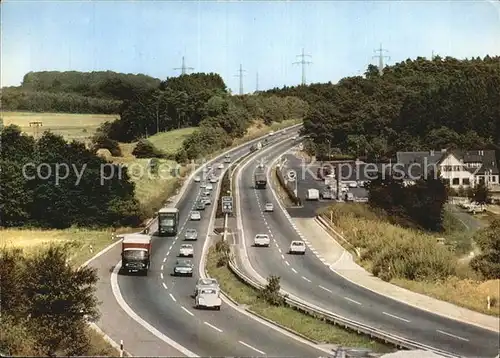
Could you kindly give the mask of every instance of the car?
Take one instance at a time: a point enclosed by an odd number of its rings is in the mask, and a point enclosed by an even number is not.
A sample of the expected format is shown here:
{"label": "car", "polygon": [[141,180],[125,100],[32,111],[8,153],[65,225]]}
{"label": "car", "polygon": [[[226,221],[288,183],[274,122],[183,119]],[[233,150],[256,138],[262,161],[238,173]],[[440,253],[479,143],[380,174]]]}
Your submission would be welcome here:
{"label": "car", "polygon": [[211,205],[212,202],[210,197],[203,197],[201,201],[204,205]]}
{"label": "car", "polygon": [[194,255],[194,249],[192,244],[182,244],[180,248],[179,255],[177,256],[184,257],[193,257]]}
{"label": "car", "polygon": [[205,205],[201,200],[197,202],[195,206],[195,209],[198,211],[205,210]]}
{"label": "car", "polygon": [[190,216],[190,220],[194,221],[198,221],[201,220],[201,213],[198,211],[191,211]]}
{"label": "car", "polygon": [[207,183],[204,181],[203,180],[200,184],[200,188],[206,188]]}
{"label": "car", "polygon": [[201,289],[211,287],[209,288],[214,288],[220,290],[220,288],[219,284],[217,280],[212,278],[199,278],[196,284],[194,292],[194,297],[196,297]]}
{"label": "car", "polygon": [[194,178],[194,182],[198,183],[201,182],[201,177],[199,176],[195,176]]}
{"label": "car", "polygon": [[198,236],[197,230],[196,229],[188,228],[185,232],[185,236],[184,236],[186,241],[193,241],[197,240]]}
{"label": "car", "polygon": [[349,187],[352,188],[357,188],[358,185],[357,182],[351,182],[350,184],[349,182]]}
{"label": "car", "polygon": [[212,165],[210,164],[209,164],[206,166],[207,170],[211,170],[212,169]]}
{"label": "car", "polygon": [[225,164],[226,163],[230,163],[231,161],[231,157],[228,155],[226,155],[224,159]]}
{"label": "car", "polygon": [[224,165],[225,164],[221,163],[218,165],[218,169],[220,170],[224,169]]}
{"label": "car", "polygon": [[269,136],[273,136],[274,135],[274,131],[270,131],[272,132],[269,132]]}
{"label": "car", "polygon": [[204,190],[202,193],[202,196],[207,197],[209,197],[211,194],[212,193],[208,190]]}
{"label": "car", "polygon": [[216,310],[220,310],[221,304],[222,302],[220,298],[220,290],[213,288],[208,287],[206,288],[202,288],[199,292],[195,299],[195,308],[215,308]]}
{"label": "car", "polygon": [[292,254],[300,254],[304,255],[306,250],[306,246],[304,242],[302,241],[296,240],[298,241],[292,241],[289,248],[289,253]]}
{"label": "car", "polygon": [[211,183],[207,183],[206,188],[204,188],[208,191],[214,190],[213,189],[213,185]]}
{"label": "car", "polygon": [[188,276],[192,277],[193,275],[193,269],[194,265],[192,264],[191,260],[187,260],[181,259],[183,260],[177,260],[175,266],[174,265],[173,275],[176,276]]}
{"label": "car", "polygon": [[261,246],[268,247],[269,247],[270,243],[270,240],[269,235],[265,234],[256,234],[254,238],[254,246],[257,247]]}
{"label": "car", "polygon": [[265,206],[265,210],[263,211],[268,212],[272,212],[274,211],[274,207],[272,203],[266,203]]}
{"label": "car", "polygon": [[214,184],[218,182],[218,177],[216,175],[212,175],[209,180],[210,183]]}

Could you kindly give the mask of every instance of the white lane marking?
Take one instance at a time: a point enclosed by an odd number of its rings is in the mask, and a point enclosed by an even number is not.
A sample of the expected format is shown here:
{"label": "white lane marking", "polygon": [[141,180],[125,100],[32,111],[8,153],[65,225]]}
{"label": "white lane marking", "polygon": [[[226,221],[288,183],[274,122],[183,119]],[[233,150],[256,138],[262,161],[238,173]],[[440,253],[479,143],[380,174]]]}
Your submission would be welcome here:
{"label": "white lane marking", "polygon": [[171,245],[168,250],[168,251],[172,251],[171,250],[173,246],[174,245]]}
{"label": "white lane marking", "polygon": [[162,272],[164,268],[164,265],[162,265],[160,269]]}
{"label": "white lane marking", "polygon": [[184,307],[182,306],[180,307],[187,313],[192,316],[193,316],[195,315]]}
{"label": "white lane marking", "polygon": [[281,257],[284,261],[285,258],[283,254],[281,254]]}
{"label": "white lane marking", "polygon": [[303,279],[308,282],[310,282],[312,281],[307,278],[303,276],[302,275],[302,279]]}
{"label": "white lane marking", "polygon": [[189,357],[199,357],[199,356],[185,347],[176,342],[159,331],[146,321],[139,317],[130,307],[126,302],[122,296],[118,282],[118,273],[121,267],[121,260],[115,267],[112,273],[111,278],[111,286],[113,294],[118,303],[123,310],[134,320],[139,324],[150,332],[155,336],[182,353],[183,354]]}
{"label": "white lane marking", "polygon": [[160,278],[163,279],[164,278],[163,273],[162,271],[160,274]]}
{"label": "white lane marking", "polygon": [[319,284],[319,288],[320,288],[328,292],[332,293],[332,291],[331,290],[320,285]]}
{"label": "white lane marking", "polygon": [[278,247],[278,248],[279,253],[283,253],[282,252],[281,248]]}
{"label": "white lane marking", "polygon": [[239,341],[239,343],[259,353],[263,355],[266,355],[266,353],[246,343],[242,341]]}
{"label": "white lane marking", "polygon": [[457,336],[453,334],[445,332],[440,330],[435,330],[438,332],[445,335],[449,335],[448,336],[456,338],[460,340],[467,341],[467,342],[470,340],[459,336]]}
{"label": "white lane marking", "polygon": [[[167,257],[166,256],[163,260],[163,264],[164,263],[167,261]],[[168,256],[168,255],[167,254],[167,256]]]}
{"label": "white lane marking", "polygon": [[176,300],[174,296],[170,293],[169,295],[174,302],[176,302]]}
{"label": "white lane marking", "polygon": [[292,268],[290,269],[295,273],[299,273],[295,270],[297,269]]}
{"label": "white lane marking", "polygon": [[383,314],[399,320],[409,323],[410,321],[408,320],[395,315],[389,314],[391,313],[383,312],[382,311]]}
{"label": "white lane marking", "polygon": [[170,250],[167,251],[167,256],[170,255]]}
{"label": "white lane marking", "polygon": [[163,282],[162,283],[163,287],[166,289],[168,289],[167,285]]}
{"label": "white lane marking", "polygon": [[288,261],[285,261],[285,263],[288,267],[290,265]]}
{"label": "white lane marking", "polygon": [[361,305],[362,305],[361,303],[352,299],[348,297],[344,297],[344,299],[345,299],[356,304]]}
{"label": "white lane marking", "polygon": [[204,324],[208,326],[221,333],[223,332],[222,330],[216,327],[205,321]]}

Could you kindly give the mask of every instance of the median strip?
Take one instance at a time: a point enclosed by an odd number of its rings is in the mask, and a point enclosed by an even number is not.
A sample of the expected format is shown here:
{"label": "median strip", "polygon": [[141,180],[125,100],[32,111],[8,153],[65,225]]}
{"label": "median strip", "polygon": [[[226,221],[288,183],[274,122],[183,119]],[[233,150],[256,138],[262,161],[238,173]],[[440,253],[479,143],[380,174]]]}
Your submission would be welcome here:
{"label": "median strip", "polygon": [[222,255],[216,251],[214,246],[209,249],[207,257],[206,268],[209,276],[217,279],[227,296],[240,305],[244,305],[249,312],[280,326],[284,329],[315,342],[326,344],[333,344],[345,347],[360,347],[367,348],[378,353],[382,353],[394,351],[393,347],[376,341],[367,337],[340,328],[285,306],[273,306],[260,296],[260,292],[252,288],[240,281],[238,277],[225,265],[219,265],[223,260]]}

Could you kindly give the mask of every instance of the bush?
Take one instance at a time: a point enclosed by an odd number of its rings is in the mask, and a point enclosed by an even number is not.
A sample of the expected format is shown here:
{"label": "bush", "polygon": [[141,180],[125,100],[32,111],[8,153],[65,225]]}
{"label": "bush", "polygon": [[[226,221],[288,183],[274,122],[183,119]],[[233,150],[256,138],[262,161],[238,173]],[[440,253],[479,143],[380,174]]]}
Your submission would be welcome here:
{"label": "bush", "polygon": [[1,291],[0,302],[2,309],[2,319],[0,325],[3,334],[0,340],[0,350],[7,351],[12,355],[42,355],[46,356],[63,355],[86,355],[90,347],[89,337],[82,333],[86,328],[87,320],[94,321],[99,317],[98,302],[94,295],[98,277],[95,269],[86,267],[77,270],[67,265],[68,251],[62,247],[52,246],[31,256],[24,256],[20,250],[11,250],[4,248],[0,250],[0,287]]}
{"label": "bush", "polygon": [[104,133],[98,132],[97,132],[92,139],[92,150],[95,152],[100,149],[105,149],[109,150],[112,156],[117,157],[121,157],[122,155],[121,149],[118,142],[114,140],[107,137]]}
{"label": "bush", "polygon": [[137,144],[134,149],[132,153],[136,158],[163,158],[164,154],[159,150],[149,141],[145,139],[141,139]]}
{"label": "bush", "polygon": [[217,257],[217,261],[216,266],[219,267],[228,266],[229,262],[231,258],[230,247],[227,241],[220,240],[216,243],[215,250],[216,248]]}
{"label": "bush", "polygon": [[285,299],[280,293],[281,286],[280,285],[280,276],[271,275],[268,279],[268,283],[261,291],[259,297],[265,300],[270,304],[276,306],[283,306],[285,303]]}

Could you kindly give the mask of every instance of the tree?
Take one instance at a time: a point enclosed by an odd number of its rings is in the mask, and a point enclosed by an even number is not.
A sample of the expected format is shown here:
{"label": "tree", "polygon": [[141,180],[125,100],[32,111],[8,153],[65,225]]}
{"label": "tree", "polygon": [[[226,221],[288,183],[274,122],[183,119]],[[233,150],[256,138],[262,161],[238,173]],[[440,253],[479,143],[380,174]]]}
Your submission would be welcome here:
{"label": "tree", "polygon": [[500,278],[500,220],[496,219],[487,227],[476,233],[474,240],[480,248],[481,253],[472,259],[470,263],[471,267],[476,271],[481,273],[486,279],[496,279]]}
{"label": "tree", "polygon": [[483,205],[489,203],[491,198],[491,194],[484,182],[480,182],[474,187],[473,192],[473,200],[479,204]]}
{"label": "tree", "polygon": [[164,155],[161,151],[156,148],[150,141],[143,139],[138,142],[133,151],[132,154],[138,158],[162,158]]}

